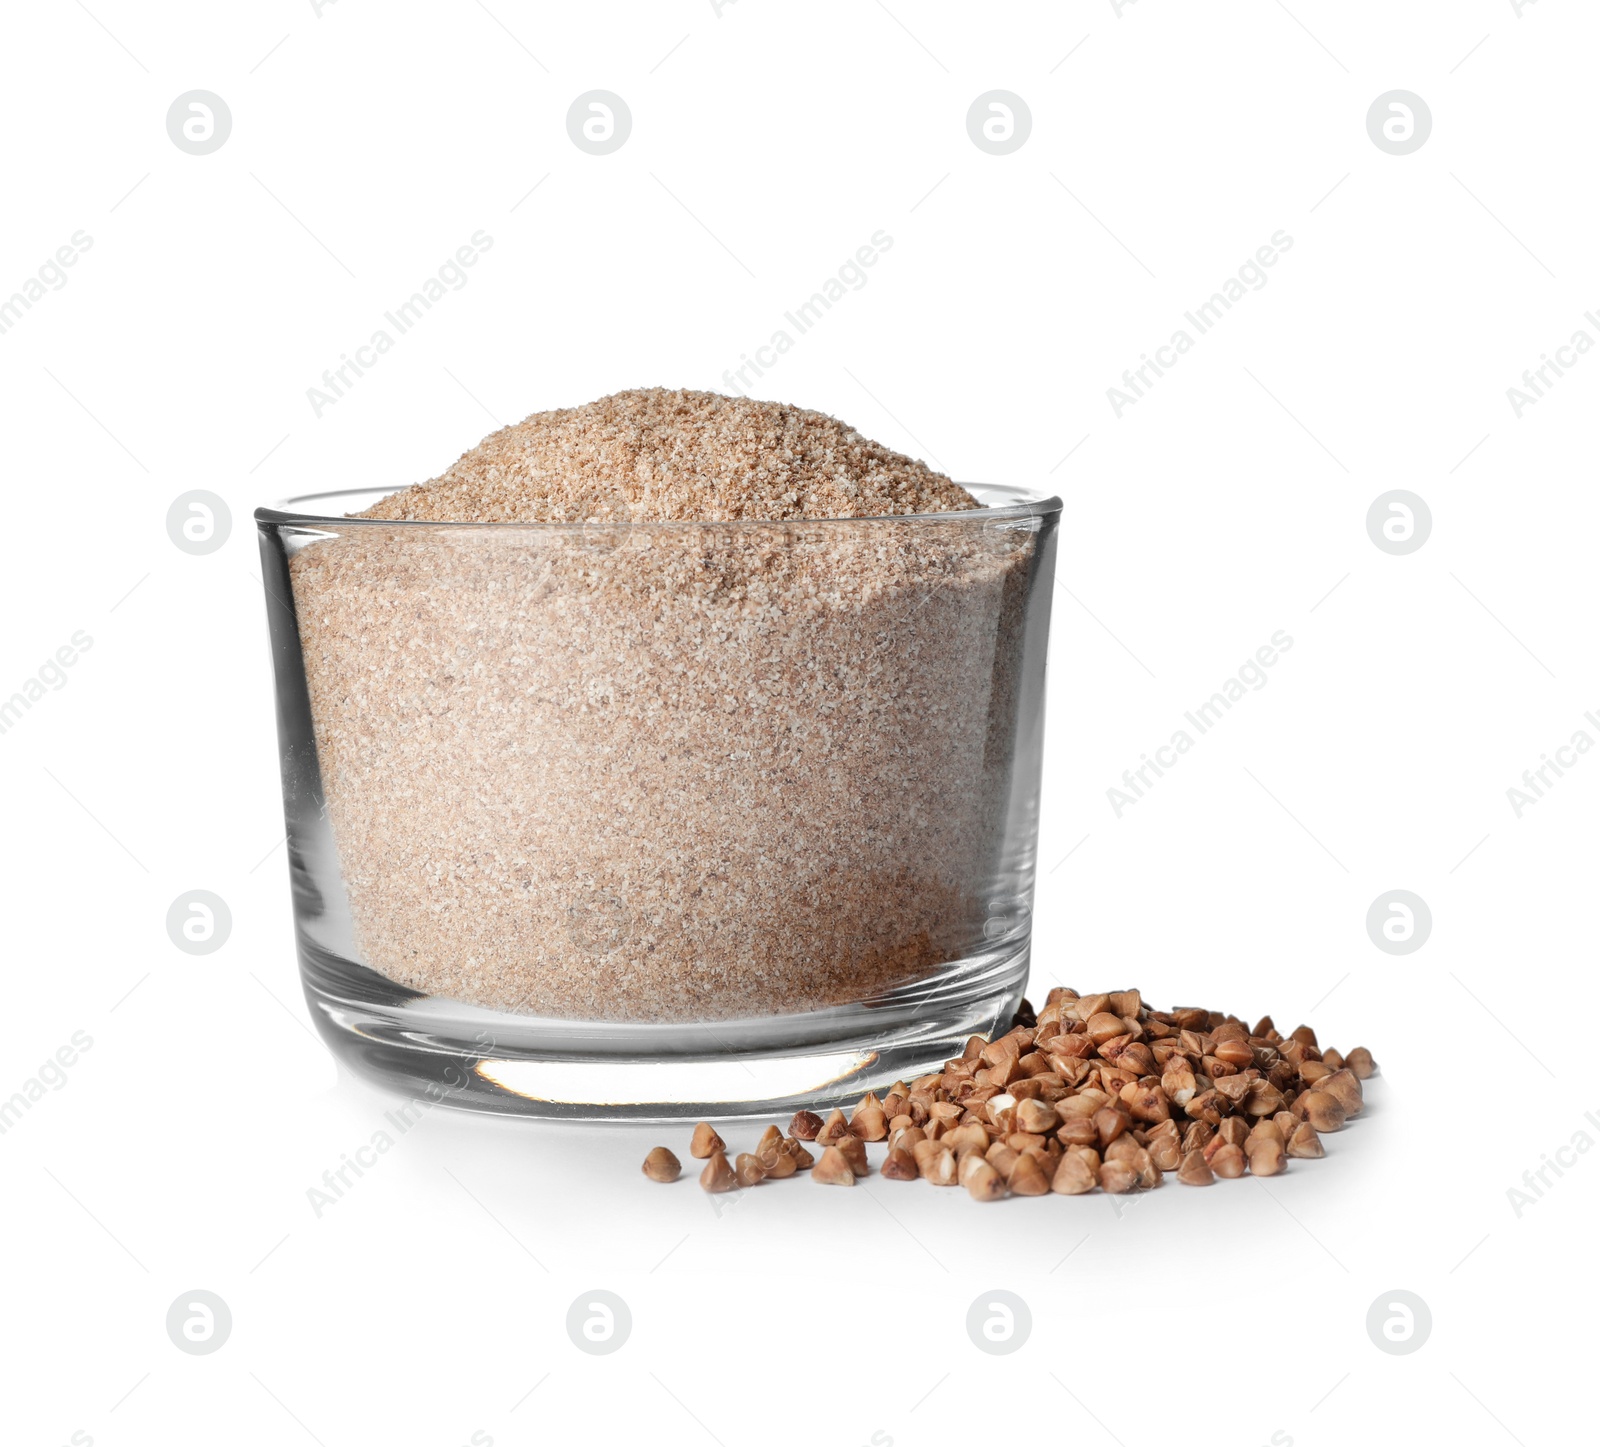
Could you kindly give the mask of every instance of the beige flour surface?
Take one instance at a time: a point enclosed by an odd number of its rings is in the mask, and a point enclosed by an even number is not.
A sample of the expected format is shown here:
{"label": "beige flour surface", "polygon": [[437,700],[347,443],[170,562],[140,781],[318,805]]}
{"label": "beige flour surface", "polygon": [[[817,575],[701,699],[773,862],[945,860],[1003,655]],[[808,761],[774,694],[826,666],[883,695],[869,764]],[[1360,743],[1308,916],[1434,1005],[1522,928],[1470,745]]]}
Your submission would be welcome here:
{"label": "beige flour surface", "polygon": [[392,494],[360,516],[433,521],[524,522],[771,520],[901,515],[974,508],[972,496],[942,474],[861,436],[852,428],[822,413],[776,403],[696,391],[645,389],[619,393],[582,406],[537,414],[489,436],[438,478]]}
{"label": "beige flour surface", "polygon": [[[640,391],[533,418],[497,434],[435,481],[391,496],[367,513],[459,521],[630,519],[573,527],[356,527],[300,549],[290,564],[325,797],[362,956],[372,969],[423,992],[525,1013],[593,1020],[688,1021],[783,1013],[866,999],[982,947],[1010,779],[1022,613],[1034,552],[1032,533],[971,518],[829,522],[850,498],[858,508],[935,514],[976,506],[956,484],[814,412],[701,393]],[[756,518],[770,510],[778,521],[638,527],[647,518]]]}

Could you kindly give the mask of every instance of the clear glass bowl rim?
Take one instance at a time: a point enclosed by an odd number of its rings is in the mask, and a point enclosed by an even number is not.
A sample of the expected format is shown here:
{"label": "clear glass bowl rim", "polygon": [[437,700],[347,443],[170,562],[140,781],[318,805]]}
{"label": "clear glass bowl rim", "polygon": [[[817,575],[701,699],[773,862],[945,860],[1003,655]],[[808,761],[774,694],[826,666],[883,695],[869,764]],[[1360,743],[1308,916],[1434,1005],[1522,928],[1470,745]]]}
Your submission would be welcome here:
{"label": "clear glass bowl rim", "polygon": [[405,520],[351,517],[306,506],[336,499],[364,498],[366,507],[400,488],[350,488],[300,495],[254,509],[254,520],[265,526],[310,528],[477,529],[591,533],[598,529],[663,530],[690,528],[749,529],[798,528],[896,523],[979,525],[997,522],[1016,522],[1060,516],[1062,498],[1011,484],[959,484],[971,490],[1014,495],[1017,501],[971,509],[917,514],[895,514],[857,517],[713,520],[686,519],[563,523],[512,521],[493,522]]}

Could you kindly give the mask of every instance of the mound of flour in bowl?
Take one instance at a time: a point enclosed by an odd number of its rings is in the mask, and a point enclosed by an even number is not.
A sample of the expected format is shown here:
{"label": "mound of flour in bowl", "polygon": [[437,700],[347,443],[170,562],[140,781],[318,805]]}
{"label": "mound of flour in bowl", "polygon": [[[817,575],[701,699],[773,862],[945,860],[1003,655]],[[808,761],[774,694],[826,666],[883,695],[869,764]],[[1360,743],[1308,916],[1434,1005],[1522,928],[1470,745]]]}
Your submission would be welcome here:
{"label": "mound of flour in bowl", "polygon": [[885,516],[967,509],[977,506],[968,492],[924,464],[893,452],[825,414],[782,404],[696,391],[645,389],[621,392],[582,406],[539,413],[489,436],[439,477],[393,494],[361,515],[388,519],[497,522],[601,522],[778,520]]}
{"label": "mound of flour in bowl", "polygon": [[[1009,797],[1024,602],[1035,556],[1032,532],[949,517],[979,505],[950,479],[815,411],[706,393],[650,389],[537,415],[493,435],[437,478],[388,496],[338,535],[305,545],[289,562],[326,804],[364,964],[418,991],[524,1013],[594,1020],[686,1021],[780,1014],[866,1000],[983,948],[986,899],[994,892]],[[384,527],[381,522],[569,524],[565,526]]]}

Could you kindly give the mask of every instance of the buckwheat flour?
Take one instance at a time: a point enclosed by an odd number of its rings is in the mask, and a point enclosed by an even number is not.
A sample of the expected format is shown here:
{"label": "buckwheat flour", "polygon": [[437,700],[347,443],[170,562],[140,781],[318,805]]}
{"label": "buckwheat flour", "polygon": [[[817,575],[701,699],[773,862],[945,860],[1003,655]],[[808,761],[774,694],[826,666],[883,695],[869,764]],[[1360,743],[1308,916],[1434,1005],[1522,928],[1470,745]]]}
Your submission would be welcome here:
{"label": "buckwheat flour", "polygon": [[[891,520],[977,507],[951,480],[814,411],[706,393],[647,389],[529,418],[490,437],[437,478],[393,494],[360,516],[399,524],[357,527],[300,549],[290,564],[325,797],[364,963],[412,989],[503,1009],[570,1018],[673,1022],[777,1014],[863,1000],[980,948],[1008,802],[1024,597],[1035,559],[1032,532],[982,523]],[[414,522],[584,524],[564,527],[415,527]]]}
{"label": "buckwheat flour", "polygon": [[977,506],[968,492],[923,464],[893,452],[825,414],[784,405],[694,391],[647,389],[622,392],[579,407],[536,414],[487,438],[438,478],[393,494],[361,515],[378,518],[441,521],[595,522],[771,520],[876,516],[968,509]]}

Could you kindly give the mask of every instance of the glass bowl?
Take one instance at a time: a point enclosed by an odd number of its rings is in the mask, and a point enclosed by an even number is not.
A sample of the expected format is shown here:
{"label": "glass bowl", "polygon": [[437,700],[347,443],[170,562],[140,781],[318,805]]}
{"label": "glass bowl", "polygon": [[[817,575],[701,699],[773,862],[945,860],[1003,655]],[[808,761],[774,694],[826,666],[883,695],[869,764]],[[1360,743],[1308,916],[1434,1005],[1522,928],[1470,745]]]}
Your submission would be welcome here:
{"label": "glass bowl", "polygon": [[257,511],[275,681],[292,895],[303,984],[314,1021],[336,1055],[359,1072],[430,1103],[537,1116],[670,1118],[768,1113],[825,1105],[936,1068],[973,1034],[1007,1027],[1028,973],[1047,650],[1059,500],[1008,487],[970,485],[978,510],[910,516],[771,522],[553,524],[401,522],[350,517],[386,491],[318,493]]}

